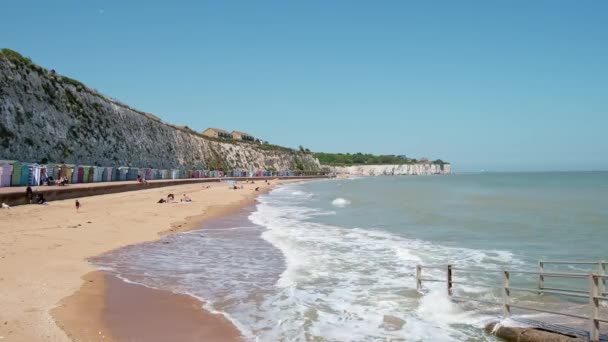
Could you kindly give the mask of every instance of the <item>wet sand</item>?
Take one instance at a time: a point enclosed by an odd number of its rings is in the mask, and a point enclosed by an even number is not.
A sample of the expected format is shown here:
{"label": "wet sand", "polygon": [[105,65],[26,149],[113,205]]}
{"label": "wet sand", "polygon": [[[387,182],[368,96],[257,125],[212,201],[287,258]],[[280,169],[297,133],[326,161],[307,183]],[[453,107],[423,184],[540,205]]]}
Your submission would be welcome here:
{"label": "wet sand", "polygon": [[94,271],[83,277],[84,283],[78,292],[62,301],[61,306],[53,310],[53,314],[72,340],[77,341],[144,341],[148,342],[177,341],[191,342],[198,341],[241,341],[240,332],[224,316],[210,313],[201,309],[202,303],[195,298],[166,291],[148,288],[140,285],[127,283],[116,277],[100,271]]}
{"label": "wet sand", "polygon": [[[195,184],[81,198],[82,208],[76,213],[73,200],[51,202],[50,206],[28,205],[0,211],[0,338],[11,341],[67,341],[73,338],[79,341],[112,340],[112,335],[120,336],[122,330],[116,325],[116,333],[104,328],[108,324],[116,324],[117,320],[103,319],[103,312],[123,312],[121,321],[132,320],[149,312],[132,305],[111,306],[111,296],[104,296],[111,288],[120,293],[123,287],[102,277],[88,276],[83,280],[82,276],[96,270],[86,259],[126,245],[158,239],[160,233],[169,233],[201,228],[202,220],[227,214],[255,202],[255,197],[278,183],[274,180],[270,186],[260,182],[245,185],[245,190],[229,190],[227,184]],[[190,297],[151,290],[146,292],[146,302],[163,307],[166,312],[183,311],[187,307],[203,313],[201,303]],[[172,192],[178,200],[185,192],[193,198],[193,203],[156,204],[159,198],[165,197]],[[209,326],[223,325],[226,321],[223,317],[206,313],[204,318]],[[171,302],[179,303],[179,309],[167,307]],[[226,336],[228,340],[237,330],[233,328]],[[78,298],[71,296],[81,288]],[[171,325],[166,324],[164,328],[171,332]],[[124,291],[132,291],[132,286],[126,286]],[[256,187],[262,187],[260,192],[252,191]]]}

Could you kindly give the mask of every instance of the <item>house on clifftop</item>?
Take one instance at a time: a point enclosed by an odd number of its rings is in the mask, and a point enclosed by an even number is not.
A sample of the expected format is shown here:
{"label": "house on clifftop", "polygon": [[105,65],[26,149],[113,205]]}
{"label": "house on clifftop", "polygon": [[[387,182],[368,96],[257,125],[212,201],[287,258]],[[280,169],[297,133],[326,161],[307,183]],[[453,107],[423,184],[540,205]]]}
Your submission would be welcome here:
{"label": "house on clifftop", "polygon": [[255,137],[247,133],[238,131],[233,131],[232,133],[232,137],[237,140],[241,140],[245,141],[254,142],[256,141]]}
{"label": "house on clifftop", "polygon": [[229,139],[233,139],[233,135],[229,132],[225,130],[213,128],[209,128],[202,132],[203,135],[214,138]]}

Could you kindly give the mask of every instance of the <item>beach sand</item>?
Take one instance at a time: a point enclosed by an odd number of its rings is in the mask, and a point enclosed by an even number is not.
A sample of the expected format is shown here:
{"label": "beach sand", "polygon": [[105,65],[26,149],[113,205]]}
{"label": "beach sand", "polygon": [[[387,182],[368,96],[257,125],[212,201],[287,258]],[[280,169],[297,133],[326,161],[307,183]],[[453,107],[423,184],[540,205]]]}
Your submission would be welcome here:
{"label": "beach sand", "polygon": [[[11,208],[0,211],[0,338],[9,341],[98,341],[124,340],[126,336],[141,336],[140,340],[153,341],[151,333],[161,336],[175,336],[177,340],[238,340],[238,331],[223,316],[211,314],[201,309],[202,303],[191,297],[125,283],[96,270],[86,260],[102,253],[130,244],[154,240],[163,234],[201,228],[204,220],[228,214],[255,202],[256,195],[267,191],[280,181],[271,181],[269,186],[257,180],[256,184],[245,184],[244,190],[229,190],[225,183],[183,185],[82,198],[80,211],[76,212],[73,200],[51,202],[48,206],[30,205]],[[161,197],[165,197],[172,192],[178,200],[184,194],[188,194],[195,202],[156,204]],[[261,187],[259,192],[254,191],[254,187]],[[157,316],[154,311],[165,312]]]}

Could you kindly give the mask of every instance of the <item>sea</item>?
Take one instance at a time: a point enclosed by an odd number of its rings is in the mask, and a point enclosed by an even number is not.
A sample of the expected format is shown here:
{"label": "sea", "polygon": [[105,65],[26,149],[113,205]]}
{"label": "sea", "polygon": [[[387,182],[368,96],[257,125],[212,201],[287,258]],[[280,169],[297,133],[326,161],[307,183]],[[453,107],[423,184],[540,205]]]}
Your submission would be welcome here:
{"label": "sea", "polygon": [[[534,289],[539,285],[537,275],[517,272],[539,270],[539,261],[591,261],[608,260],[608,172],[546,173],[487,173],[432,176],[392,176],[323,180],[287,184],[259,197],[256,205],[231,216],[207,222],[204,229],[166,236],[159,241],[128,246],[103,255],[93,260],[98,267],[131,282],[199,297],[207,310],[223,314],[237,326],[248,341],[496,341],[483,331],[484,324],[502,318],[501,295],[502,269],[511,270],[511,286]],[[529,292],[512,293],[513,302],[572,312],[585,310],[585,300]],[[444,282],[423,281],[421,291],[416,286],[416,265],[422,265],[422,279],[446,280],[447,264],[453,267],[453,295],[476,300],[455,300],[449,296]],[[547,279],[544,286],[588,289],[586,279]],[[596,265],[547,265],[544,270],[584,274],[595,270]],[[546,314],[513,310],[513,315],[520,318],[565,321]]]}

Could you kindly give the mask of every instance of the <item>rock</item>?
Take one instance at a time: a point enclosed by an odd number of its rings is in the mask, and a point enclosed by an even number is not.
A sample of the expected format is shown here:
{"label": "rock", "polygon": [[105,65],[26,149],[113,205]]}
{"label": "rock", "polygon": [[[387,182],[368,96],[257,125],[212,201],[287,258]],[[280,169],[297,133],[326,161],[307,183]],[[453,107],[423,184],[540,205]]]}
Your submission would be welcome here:
{"label": "rock", "polygon": [[384,315],[383,320],[383,322],[380,326],[380,327],[390,331],[400,330],[406,323],[406,321],[400,318],[394,316],[388,315]]}
{"label": "rock", "polygon": [[485,327],[485,331],[489,334],[499,337],[507,341],[520,342],[581,342],[586,340],[575,337],[563,335],[533,328],[510,327],[501,325],[497,322],[493,323],[489,324]]}

